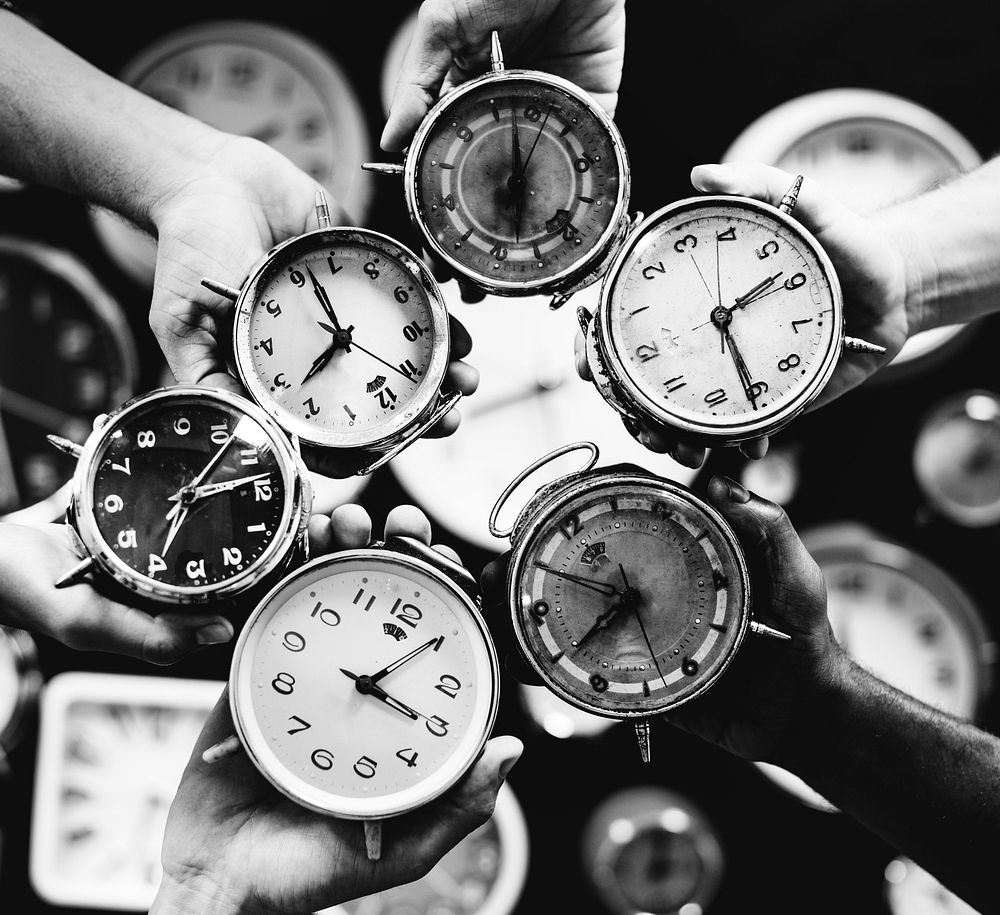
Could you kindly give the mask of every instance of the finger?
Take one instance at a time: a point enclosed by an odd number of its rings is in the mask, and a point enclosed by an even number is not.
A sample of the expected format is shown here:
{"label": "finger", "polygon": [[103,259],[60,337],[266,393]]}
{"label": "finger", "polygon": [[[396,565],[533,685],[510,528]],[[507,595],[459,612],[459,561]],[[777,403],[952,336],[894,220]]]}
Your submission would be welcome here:
{"label": "finger", "polygon": [[461,420],[461,413],[457,408],[453,408],[433,425],[425,434],[425,437],[432,439],[440,438],[448,436],[454,433],[459,427]]}
{"label": "finger", "polygon": [[642,426],[636,436],[639,442],[655,453],[668,453],[678,463],[694,469],[701,467],[704,462],[707,453],[706,449],[702,446],[680,441],[660,430],[649,426]]}
{"label": "finger", "polygon": [[575,365],[577,373],[582,379],[588,381],[592,380],[592,376],[586,352],[586,343],[582,332],[577,331],[574,342],[574,353]]}
{"label": "finger", "polygon": [[750,493],[736,481],[716,475],[709,483],[708,497],[731,525],[748,554],[748,558],[765,569],[769,595],[768,613],[773,613],[776,619],[799,631],[805,631],[811,621],[802,614],[803,607],[818,606],[825,620],[825,586],[822,573],[803,544],[782,507]]}
{"label": "finger", "polygon": [[451,340],[450,355],[453,360],[460,360],[464,359],[471,353],[473,346],[473,342],[470,334],[463,324],[453,316],[450,316],[450,330]]}
{"label": "finger", "polygon": [[480,379],[480,373],[474,366],[462,361],[451,361],[448,366],[446,374],[446,388],[460,391],[465,395],[471,395],[477,390]]}
{"label": "finger", "polygon": [[748,458],[752,460],[761,460],[767,453],[769,445],[769,441],[767,437],[746,442],[744,442],[740,447],[741,452]]}
{"label": "finger", "polygon": [[486,295],[485,291],[474,285],[464,281],[458,281],[459,288],[462,301],[471,304],[477,303],[485,299]]}
{"label": "finger", "polygon": [[[691,171],[691,182],[697,189],[709,193],[747,196],[778,206],[797,176],[773,166],[748,162],[719,165],[698,165]],[[824,190],[815,179],[805,177],[799,192],[794,214],[799,221],[816,231],[820,232],[845,219],[858,219],[857,215]]]}
{"label": "finger", "polygon": [[409,141],[420,122],[437,99],[443,82],[451,68],[454,56],[452,46],[456,46],[465,37],[460,30],[457,13],[445,4],[423,3],[419,9],[415,29],[398,76],[388,117],[380,141],[381,149],[388,151],[400,150]]}
{"label": "finger", "polygon": [[464,565],[457,551],[449,546],[442,544],[435,544],[432,548],[459,565]]}
{"label": "finger", "polygon": [[431,524],[426,515],[418,508],[412,505],[401,505],[391,510],[386,519],[383,537],[400,536],[410,537],[430,546],[431,538]]}
{"label": "finger", "polygon": [[[355,504],[344,504],[336,508],[331,514],[327,524],[321,531],[320,537],[311,541],[316,552],[321,553],[339,550],[364,548],[372,541],[372,522],[368,513],[362,506]],[[312,539],[312,518],[310,519],[310,534]]]}
{"label": "finger", "polygon": [[164,614],[154,617],[137,609],[103,599],[95,601],[91,595],[72,612],[56,637],[70,648],[87,651],[102,651],[134,658],[159,666],[173,664],[201,646],[224,643],[233,639],[234,631],[232,623],[224,617],[213,614]]}

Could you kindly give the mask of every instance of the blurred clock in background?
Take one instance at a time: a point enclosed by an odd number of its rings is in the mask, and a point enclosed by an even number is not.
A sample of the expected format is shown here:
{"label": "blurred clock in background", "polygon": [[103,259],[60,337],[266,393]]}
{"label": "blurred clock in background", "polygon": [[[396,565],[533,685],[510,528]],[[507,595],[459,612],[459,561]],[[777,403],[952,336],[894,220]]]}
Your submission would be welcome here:
{"label": "blurred clock in background", "polygon": [[505,783],[500,789],[493,817],[463,839],[437,863],[430,872],[416,881],[325,910],[325,915],[509,915],[517,904],[527,876],[529,855],[528,832],[523,813],[510,786]]}
{"label": "blurred clock in background", "polygon": [[724,872],[724,853],[715,828],[709,819],[684,796],[658,787],[642,786],[619,791],[604,800],[592,813],[584,829],[582,849],[584,870],[608,911],[617,915],[699,915],[709,907],[719,888]]}
{"label": "blurred clock in background", "polygon": [[[976,606],[957,582],[929,560],[909,548],[893,542],[860,525],[847,523],[830,525],[802,532],[802,540],[823,572],[828,591],[828,612],[834,635],[854,661],[888,683],[919,700],[958,717],[974,720],[990,688],[997,649]],[[829,811],[834,808],[796,776],[770,764],[754,763],[768,776],[811,806]]]}
{"label": "blurred clock in background", "polygon": [[954,523],[968,527],[984,527],[1000,523],[1000,396],[987,390],[978,389],[958,393],[936,404],[923,419],[915,441],[913,463],[916,480],[934,509]]}
{"label": "blurred clock in background", "polygon": [[521,703],[528,716],[543,731],[553,737],[560,739],[594,737],[609,729],[619,721],[592,714],[567,703],[545,686],[536,686],[520,683],[518,686]]}
{"label": "blurred clock in background", "polygon": [[71,478],[76,461],[52,448],[44,436],[51,433],[82,443],[91,430],[93,417],[123,403],[135,390],[138,368],[135,346],[124,312],[76,256],[43,243],[10,237],[0,237],[0,515],[7,520],[50,522],[65,510],[68,498],[67,481]]}
{"label": "blurred clock in background", "polygon": [[[825,90],[800,96],[775,107],[745,128],[723,155],[723,162],[759,161],[819,180],[825,188],[854,210],[866,214],[896,201],[908,199],[981,164],[982,160],[975,148],[951,125],[926,108],[899,96],[868,89],[843,88]],[[928,330],[911,338],[887,368],[873,377],[886,380],[905,375],[908,369],[924,369],[953,352],[972,332],[966,324]]]}
{"label": "blurred clock in background", "polygon": [[41,687],[42,677],[38,666],[37,651],[34,641],[27,633],[21,630],[0,626],[0,775],[7,766],[6,756],[21,740],[25,733],[29,715]]}
{"label": "blurred clock in background", "polygon": [[[574,306],[550,312],[547,297],[531,297],[515,301],[493,296],[471,305],[461,301],[456,282],[448,281],[442,287],[450,312],[466,326],[475,344],[468,360],[482,373],[477,393],[459,403],[462,425],[456,434],[440,439],[424,439],[388,464],[402,485],[440,525],[483,549],[500,553],[505,544],[490,535],[486,521],[500,493],[523,468],[558,446],[582,439],[598,444],[602,466],[626,461],[687,485],[699,472],[644,448],[629,435],[616,412],[609,410],[595,387],[579,378],[574,368],[574,339],[578,329]],[[598,292],[597,283],[574,296],[571,304],[595,309]],[[531,491],[519,494],[526,500]]]}
{"label": "blurred clock in background", "polygon": [[224,682],[77,672],[53,676],[43,690],[30,841],[30,879],[37,894],[51,904],[146,912],[153,900],[161,877],[160,853],[167,813],[201,728],[222,692]]}
{"label": "blurred clock in background", "polygon": [[[371,174],[361,171],[361,163],[372,157],[364,111],[347,75],[325,50],[304,37],[279,25],[239,20],[199,24],[164,36],[144,49],[123,68],[120,79],[161,102],[227,132],[257,138],[281,152],[330,191],[334,200],[348,215],[352,224],[364,225],[373,188]],[[155,240],[108,210],[94,209],[92,215],[95,230],[114,261],[136,281],[150,285],[155,264]]]}

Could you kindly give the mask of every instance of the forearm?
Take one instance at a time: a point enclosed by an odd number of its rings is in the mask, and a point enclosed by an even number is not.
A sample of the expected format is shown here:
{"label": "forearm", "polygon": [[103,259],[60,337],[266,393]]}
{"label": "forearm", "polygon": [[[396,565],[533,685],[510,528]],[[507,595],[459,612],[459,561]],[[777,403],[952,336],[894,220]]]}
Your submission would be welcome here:
{"label": "forearm", "polygon": [[105,74],[13,13],[0,11],[0,173],[65,190],[115,210],[148,227],[152,222],[152,210],[168,191],[182,182],[191,162],[207,160],[227,136],[161,104]]}
{"label": "forearm", "polygon": [[1000,739],[969,724],[938,712],[899,692],[851,663],[825,703],[813,717],[813,723],[782,764],[799,775],[826,798],[919,863],[984,914],[1000,911],[993,868],[1000,841]]}
{"label": "forearm", "polygon": [[877,212],[870,218],[900,246],[906,265],[907,295],[906,307],[912,333],[944,325],[962,323],[996,310],[1000,301],[1000,161],[999,157],[954,181],[928,193]]}

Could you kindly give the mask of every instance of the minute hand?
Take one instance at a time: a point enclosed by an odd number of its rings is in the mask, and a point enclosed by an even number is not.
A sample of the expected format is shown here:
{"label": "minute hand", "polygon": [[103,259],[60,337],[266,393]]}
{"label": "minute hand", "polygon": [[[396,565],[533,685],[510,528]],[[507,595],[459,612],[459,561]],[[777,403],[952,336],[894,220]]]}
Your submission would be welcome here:
{"label": "minute hand", "polygon": [[743,308],[754,300],[771,287],[774,283],[784,272],[780,271],[779,272],[766,278],[743,295],[736,298],[734,307]]}
{"label": "minute hand", "polygon": [[376,683],[395,670],[431,646],[439,643],[439,638],[436,637],[417,647],[402,657],[370,675],[370,679],[372,683]]}

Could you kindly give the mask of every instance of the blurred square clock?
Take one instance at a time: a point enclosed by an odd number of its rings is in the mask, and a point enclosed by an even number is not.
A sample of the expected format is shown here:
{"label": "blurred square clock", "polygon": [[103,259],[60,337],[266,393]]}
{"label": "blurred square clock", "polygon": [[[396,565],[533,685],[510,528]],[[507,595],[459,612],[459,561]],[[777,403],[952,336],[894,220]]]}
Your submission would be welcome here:
{"label": "blurred square clock", "polygon": [[209,713],[223,690],[223,682],[80,672],[68,672],[53,677],[43,690],[30,845],[30,880],[37,894],[51,904],[121,910],[146,911],[153,900],[161,878],[160,853],[167,813],[194,744]]}

